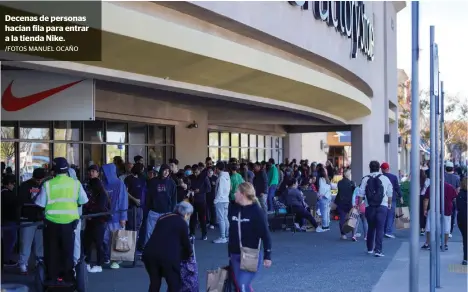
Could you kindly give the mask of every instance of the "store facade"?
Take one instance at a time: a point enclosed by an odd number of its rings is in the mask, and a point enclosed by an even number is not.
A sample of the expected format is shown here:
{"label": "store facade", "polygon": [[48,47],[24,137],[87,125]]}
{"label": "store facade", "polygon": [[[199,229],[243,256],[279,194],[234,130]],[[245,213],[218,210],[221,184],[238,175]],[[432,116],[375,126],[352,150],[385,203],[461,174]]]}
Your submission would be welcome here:
{"label": "store facade", "polygon": [[[333,1],[282,1],[278,2],[102,2],[102,60],[98,62],[26,61],[20,54],[0,52],[3,66],[92,80],[96,83],[94,98],[88,114],[100,124],[102,136],[84,137],[91,122],[85,118],[73,127],[80,128],[79,136],[66,151],[80,144],[78,159],[83,167],[88,159],[107,162],[112,155],[121,154],[131,161],[133,153],[145,153],[148,164],[152,155],[158,158],[154,162],[164,162],[173,155],[182,165],[195,163],[209,156],[221,159],[236,156],[253,160],[295,158],[300,159],[303,147],[296,134],[316,132],[351,131],[354,177],[366,173],[369,160],[397,162],[396,102],[396,14],[406,6],[404,1],[371,2]],[[49,125],[49,138],[36,141],[49,145],[49,158],[63,150],[54,151],[55,144],[71,144],[66,140],[56,140],[54,124],[45,109],[41,119]],[[10,143],[30,143],[21,137],[21,124],[29,121],[24,118],[10,120],[17,135],[4,141]],[[164,139],[154,138],[153,128],[164,127]],[[160,154],[153,154],[153,147],[161,148]],[[17,150],[16,165],[23,151]],[[138,139],[131,136],[138,132]],[[65,113],[71,109],[63,107]],[[4,123],[2,108],[2,128]]]}

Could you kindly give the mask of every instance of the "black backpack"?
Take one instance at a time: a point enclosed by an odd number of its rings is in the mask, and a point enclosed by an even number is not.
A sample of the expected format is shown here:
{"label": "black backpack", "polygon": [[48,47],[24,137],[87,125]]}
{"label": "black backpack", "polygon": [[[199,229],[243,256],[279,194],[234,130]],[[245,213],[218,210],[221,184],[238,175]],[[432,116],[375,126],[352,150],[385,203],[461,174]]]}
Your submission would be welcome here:
{"label": "black backpack", "polygon": [[380,179],[381,174],[378,175],[374,177],[369,175],[368,178],[365,191],[366,198],[369,206],[376,207],[380,206],[384,197],[384,188],[381,180]]}

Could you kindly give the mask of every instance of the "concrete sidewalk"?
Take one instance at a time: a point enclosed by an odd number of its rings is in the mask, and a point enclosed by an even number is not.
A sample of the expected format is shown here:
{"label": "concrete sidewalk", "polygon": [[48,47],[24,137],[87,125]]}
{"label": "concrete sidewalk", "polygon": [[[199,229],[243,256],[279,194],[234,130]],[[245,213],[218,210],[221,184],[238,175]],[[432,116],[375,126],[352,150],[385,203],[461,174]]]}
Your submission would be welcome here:
{"label": "concrete sidewalk", "polygon": [[[464,292],[468,291],[467,284],[468,277],[467,266],[462,266],[461,262],[463,255],[462,242],[451,242],[449,245],[449,251],[441,252],[441,268],[440,272],[441,278],[441,288],[435,290],[438,292]],[[404,242],[399,249],[388,267],[372,290],[374,292],[409,291],[409,243]],[[420,250],[419,273],[419,292],[426,292],[430,291],[429,280],[429,264],[430,252],[425,250]]]}

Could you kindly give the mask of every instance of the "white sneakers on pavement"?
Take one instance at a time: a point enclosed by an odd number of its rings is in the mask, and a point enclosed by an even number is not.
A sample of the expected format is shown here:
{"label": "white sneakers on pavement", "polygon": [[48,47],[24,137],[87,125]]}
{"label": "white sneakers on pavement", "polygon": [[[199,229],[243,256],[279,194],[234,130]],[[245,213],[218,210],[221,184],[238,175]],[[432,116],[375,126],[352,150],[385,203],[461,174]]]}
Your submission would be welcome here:
{"label": "white sneakers on pavement", "polygon": [[226,243],[228,242],[227,238],[221,238],[221,237],[212,241],[214,242],[212,243]]}
{"label": "white sneakers on pavement", "polygon": [[91,273],[99,273],[103,271],[101,266],[95,266],[91,267],[88,263],[87,268],[88,272]]}
{"label": "white sneakers on pavement", "polygon": [[385,234],[386,239],[387,238],[391,238],[393,239],[396,237],[394,235],[390,234]]}

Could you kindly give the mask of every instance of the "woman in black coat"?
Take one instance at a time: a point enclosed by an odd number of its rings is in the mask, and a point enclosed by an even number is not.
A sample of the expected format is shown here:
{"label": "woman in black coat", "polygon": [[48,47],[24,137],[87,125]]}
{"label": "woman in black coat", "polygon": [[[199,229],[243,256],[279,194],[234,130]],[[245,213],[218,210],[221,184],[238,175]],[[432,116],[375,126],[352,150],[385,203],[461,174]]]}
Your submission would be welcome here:
{"label": "woman in black coat", "polygon": [[180,202],[175,208],[174,212],[163,215],[159,218],[149,239],[145,247],[142,258],[150,280],[149,292],[159,292],[163,276],[168,284],[168,292],[179,292],[182,286],[181,271],[181,262],[189,259],[193,252],[189,237],[188,228],[188,222],[193,212],[193,206],[186,202]]}

